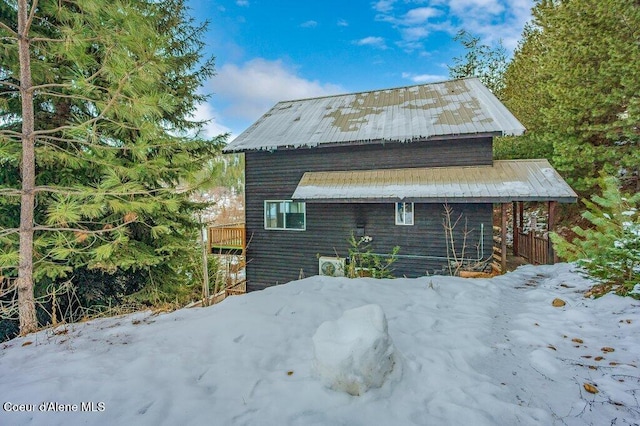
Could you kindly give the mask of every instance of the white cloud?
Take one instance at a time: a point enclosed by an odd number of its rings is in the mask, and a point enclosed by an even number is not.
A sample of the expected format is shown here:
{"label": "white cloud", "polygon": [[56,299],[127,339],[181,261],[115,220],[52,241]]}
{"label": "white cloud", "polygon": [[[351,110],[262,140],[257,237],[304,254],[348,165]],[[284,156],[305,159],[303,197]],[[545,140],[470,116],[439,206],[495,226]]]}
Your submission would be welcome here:
{"label": "white cloud", "polygon": [[423,42],[419,41],[412,41],[402,40],[394,43],[403,50],[408,53],[412,53],[416,50],[422,56],[426,56],[428,53],[424,50],[424,46]]}
{"label": "white cloud", "polygon": [[464,29],[475,35],[480,36],[484,43],[493,44],[502,39],[506,48],[511,50],[515,47],[520,37],[524,25],[531,17],[530,11],[533,5],[533,0],[451,0],[449,6],[451,14],[459,17],[460,23],[455,30]]}
{"label": "white cloud", "polygon": [[308,80],[296,74],[296,70],[285,65],[281,60],[269,61],[262,58],[257,58],[239,65],[229,63],[224,65],[218,70],[218,74],[212,81],[214,96],[226,104],[222,112],[226,115],[246,120],[256,120],[276,103],[280,101],[322,96],[344,92],[340,86],[328,83],[322,83],[316,80]]}
{"label": "white cloud", "polygon": [[387,49],[384,38],[372,36],[369,36],[358,40],[356,40],[353,42],[355,45],[362,46],[369,46],[380,49]]}
{"label": "white cloud", "polygon": [[379,0],[373,4],[373,8],[377,11],[382,13],[386,13],[391,11],[393,8],[394,3],[396,3],[396,0]]}
{"label": "white cloud", "polygon": [[425,27],[410,27],[402,30],[401,32],[403,40],[412,41],[425,39],[429,35],[430,31]]}
{"label": "white cloud", "polygon": [[203,127],[204,137],[212,138],[225,133],[230,133],[231,129],[216,121],[219,116],[211,105],[207,103],[201,103],[197,108],[192,115],[193,119],[197,121],[208,121]]}
{"label": "white cloud", "polygon": [[502,13],[505,9],[505,7],[500,0],[449,0],[449,9],[455,14],[459,16],[472,16],[479,12],[483,13],[486,15],[496,15]]}
{"label": "white cloud", "polygon": [[399,28],[425,24],[431,19],[443,15],[442,10],[432,7],[420,7],[407,10],[407,11],[398,15],[390,13],[381,13],[376,16],[376,20],[390,23]]}
{"label": "white cloud", "polygon": [[318,24],[316,21],[312,20],[308,20],[299,25],[304,28],[315,28]]}
{"label": "white cloud", "polygon": [[247,0],[237,0],[236,3],[239,6],[244,7],[248,7],[249,5],[249,1]]}
{"label": "white cloud", "polygon": [[432,31],[433,26],[435,22],[435,18],[439,18],[443,13],[441,10],[434,7],[419,7],[410,9],[405,12],[398,15],[387,13],[383,13],[376,16],[376,20],[391,23],[399,32],[402,39],[394,43],[407,52],[415,52],[413,51],[424,52],[424,47],[422,41],[424,41]]}
{"label": "white cloud", "polygon": [[349,24],[346,20],[342,19],[339,19],[337,22],[337,26],[344,27],[348,27],[349,25]]}
{"label": "white cloud", "polygon": [[481,37],[483,43],[494,44],[501,39],[505,47],[510,50],[515,47],[519,39],[524,25],[531,17],[530,12],[533,5],[533,0],[450,0],[444,1],[438,0],[428,2],[429,6],[412,8],[410,4],[425,3],[421,0],[406,1],[402,3],[390,0],[381,0],[372,6],[378,13],[376,20],[390,23],[398,32],[401,40],[396,43],[407,51],[420,50],[419,42],[426,40],[430,35],[436,32],[443,32],[453,36],[461,29]]}
{"label": "white cloud", "polygon": [[424,23],[431,18],[436,17],[442,14],[441,10],[431,7],[421,7],[419,8],[411,9],[403,16],[402,20],[402,24],[410,26]]}
{"label": "white cloud", "polygon": [[438,82],[447,80],[450,78],[446,75],[424,74],[416,74],[404,72],[402,74],[402,78],[410,80],[415,83],[421,83]]}

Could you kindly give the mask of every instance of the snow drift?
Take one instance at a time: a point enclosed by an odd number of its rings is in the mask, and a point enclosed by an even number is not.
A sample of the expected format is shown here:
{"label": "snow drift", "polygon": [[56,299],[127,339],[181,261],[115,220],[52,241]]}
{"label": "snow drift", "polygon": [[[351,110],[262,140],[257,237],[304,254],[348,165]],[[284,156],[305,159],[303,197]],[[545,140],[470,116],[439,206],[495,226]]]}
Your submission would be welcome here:
{"label": "snow drift", "polygon": [[[443,277],[386,280],[315,277],[228,299],[212,307],[183,310],[161,315],[144,313],[59,327],[0,344],[0,425],[216,424],[221,425],[546,425],[620,425],[640,423],[640,301],[611,295],[595,300],[582,297],[590,283],[564,265],[528,267],[491,279],[466,279]],[[383,384],[357,397],[327,389],[314,373],[313,335],[323,322],[338,319],[344,311],[370,304],[378,304],[386,315],[389,334],[402,361],[402,375],[395,380],[395,369]],[[56,404],[78,407],[77,411],[56,410]],[[567,302],[562,308],[551,305],[556,297]],[[42,402],[52,402],[51,410],[39,411]],[[589,392],[586,383],[598,393]]]}

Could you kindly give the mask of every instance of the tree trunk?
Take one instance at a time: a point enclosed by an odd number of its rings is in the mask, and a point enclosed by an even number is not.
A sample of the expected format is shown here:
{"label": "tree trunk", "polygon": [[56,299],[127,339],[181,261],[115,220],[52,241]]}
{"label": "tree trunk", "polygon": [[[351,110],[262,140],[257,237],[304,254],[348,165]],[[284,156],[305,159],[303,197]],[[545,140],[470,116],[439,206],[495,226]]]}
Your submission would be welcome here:
{"label": "tree trunk", "polygon": [[27,0],[18,0],[18,36],[20,71],[20,90],[22,106],[22,150],[21,173],[22,182],[20,223],[19,234],[20,243],[19,250],[19,267],[17,284],[20,331],[22,335],[35,331],[37,326],[34,292],[33,272],[35,184],[35,156],[34,109],[30,60],[29,21],[29,9]]}

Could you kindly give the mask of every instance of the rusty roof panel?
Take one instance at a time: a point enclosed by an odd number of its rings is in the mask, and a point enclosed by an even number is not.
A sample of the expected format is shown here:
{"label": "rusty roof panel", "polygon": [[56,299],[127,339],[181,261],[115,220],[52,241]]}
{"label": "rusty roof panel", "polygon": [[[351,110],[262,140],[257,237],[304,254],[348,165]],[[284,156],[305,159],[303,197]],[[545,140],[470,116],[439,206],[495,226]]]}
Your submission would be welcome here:
{"label": "rusty roof panel", "polygon": [[305,172],[291,199],[321,202],[368,202],[391,201],[440,202],[500,202],[523,201],[546,201],[575,202],[578,196],[544,158],[535,160],[508,160],[494,161],[493,166],[440,167],[379,170],[320,172]]}
{"label": "rusty roof panel", "polygon": [[250,150],[269,150],[287,147],[315,146],[335,143],[393,141],[403,142],[457,135],[488,134],[503,135],[518,135],[524,132],[524,127],[488,89],[475,77],[444,82],[376,91],[282,102],[278,103],[226,147],[225,152],[236,152]]}

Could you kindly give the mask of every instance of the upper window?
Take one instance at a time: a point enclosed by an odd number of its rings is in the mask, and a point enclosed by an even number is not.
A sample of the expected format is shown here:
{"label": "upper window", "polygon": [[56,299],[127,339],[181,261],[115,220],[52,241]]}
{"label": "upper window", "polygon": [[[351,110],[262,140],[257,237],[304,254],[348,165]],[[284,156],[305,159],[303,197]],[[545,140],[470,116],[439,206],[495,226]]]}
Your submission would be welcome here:
{"label": "upper window", "polygon": [[265,212],[264,217],[265,229],[294,230],[306,230],[306,211],[304,202],[282,201],[265,201]]}
{"label": "upper window", "polygon": [[396,209],[395,221],[396,225],[414,225],[414,203],[407,203],[401,202],[396,204]]}

